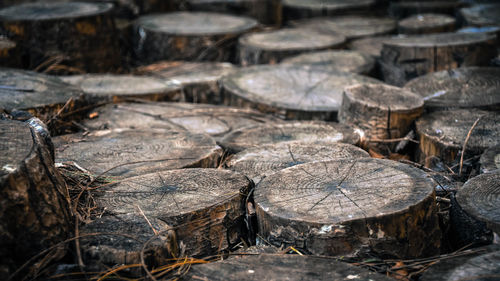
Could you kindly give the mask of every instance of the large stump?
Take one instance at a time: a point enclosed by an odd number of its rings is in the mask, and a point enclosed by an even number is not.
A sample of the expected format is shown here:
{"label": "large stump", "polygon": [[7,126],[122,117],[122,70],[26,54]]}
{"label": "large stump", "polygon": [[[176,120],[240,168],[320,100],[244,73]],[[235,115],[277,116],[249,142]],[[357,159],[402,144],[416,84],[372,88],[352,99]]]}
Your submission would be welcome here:
{"label": "large stump", "polygon": [[56,162],[73,162],[89,172],[91,177],[102,176],[107,180],[121,179],[143,174],[165,170],[189,167],[217,167],[222,151],[209,136],[178,131],[160,129],[138,130],[117,129],[113,130],[97,131],[87,134],[76,134],[60,136],[54,139],[56,150]]}
{"label": "large stump", "polygon": [[278,246],[293,246],[308,253],[319,255],[350,256],[362,257],[375,254],[381,257],[413,258],[439,254],[441,232],[439,228],[435,206],[434,183],[421,170],[394,161],[368,158],[359,158],[307,163],[285,169],[269,176],[262,180],[255,190],[254,197],[260,234],[271,243]]}
{"label": "large stump", "polygon": [[240,35],[251,30],[257,26],[257,22],[253,19],[215,13],[201,12],[177,12],[175,13],[149,15],[140,17],[135,24],[134,31],[134,49],[140,64],[150,63],[160,60],[218,61],[235,61],[235,49],[237,40]]}
{"label": "large stump", "polygon": [[64,181],[54,165],[53,152],[48,133],[35,118],[26,123],[8,120],[0,120],[0,238],[0,278],[4,280],[30,258],[49,247],[69,237],[71,221],[69,207],[69,196]]}
{"label": "large stump", "polygon": [[496,56],[497,52],[495,45],[495,37],[487,34],[445,33],[440,33],[395,39],[385,42],[383,47],[380,61],[384,78],[387,83],[398,86],[402,86],[410,79],[432,72],[468,66],[486,66]]}
{"label": "large stump", "polygon": [[500,145],[496,145],[489,148],[485,150],[480,159],[481,172],[484,173],[492,172],[496,170],[500,169]]}
{"label": "large stump", "polygon": [[49,61],[61,60],[64,65],[88,72],[104,72],[112,70],[118,67],[119,61],[118,45],[115,28],[111,12],[113,5],[109,3],[63,2],[53,3],[28,3],[10,7],[0,10],[0,21],[4,29],[8,31],[11,38],[24,48],[23,54],[27,59],[24,67],[32,69],[44,65]]}
{"label": "large stump", "polygon": [[464,67],[450,70],[431,73],[414,79],[407,83],[404,88],[409,90],[423,97],[425,101],[425,108],[430,111],[457,108],[476,108],[492,110],[500,110],[500,69],[491,67]]}
{"label": "large stump", "polygon": [[361,0],[357,1],[341,0],[311,0],[307,1],[295,0],[282,0],[283,10],[283,16],[285,21],[290,20],[323,16],[329,16],[342,14],[347,12],[348,13],[365,12],[375,5],[375,0]]}
{"label": "large stump", "polygon": [[490,3],[492,4],[483,4],[473,5],[473,6],[460,9],[460,15],[464,20],[467,25],[478,26],[500,26],[500,4]]}
{"label": "large stump", "polygon": [[328,49],[341,48],[346,38],[341,35],[329,35],[309,30],[297,28],[288,28],[278,30],[254,33],[243,36],[239,39],[238,46],[239,63],[244,66],[259,64],[274,64],[279,62],[285,58],[302,53],[310,52]]}
{"label": "large stump", "polygon": [[455,25],[456,23],[455,18],[448,15],[427,13],[425,14],[419,14],[408,17],[398,22],[398,30],[400,34],[425,34],[447,32],[453,32],[455,29]]}
{"label": "large stump", "polygon": [[408,17],[412,15],[426,13],[433,13],[446,14],[451,16],[455,16],[456,10],[464,5],[464,3],[460,1],[449,1],[445,0],[443,1],[391,1],[388,10],[389,14],[393,17],[398,18],[404,18]]}
{"label": "large stump", "polygon": [[248,148],[255,147],[266,144],[272,144],[296,141],[307,142],[311,144],[318,143],[333,143],[338,142],[352,144],[357,144],[359,141],[359,135],[349,126],[337,123],[319,122],[288,122],[281,124],[270,124],[244,128],[234,131],[219,141],[220,145],[231,152],[238,152]]}
{"label": "large stump", "polygon": [[286,168],[305,163],[316,161],[324,161],[342,158],[352,158],[369,157],[369,154],[363,150],[351,144],[335,143],[311,143],[300,141],[295,142],[286,142],[271,144],[265,144],[246,149],[232,156],[225,164],[228,169],[242,173],[251,179],[257,185],[262,179],[271,174]]}
{"label": "large stump", "polygon": [[313,120],[335,120],[342,101],[342,92],[345,87],[362,83],[380,83],[376,79],[352,73],[342,72],[316,67],[283,64],[275,66],[256,66],[242,69],[224,77],[221,82],[224,98],[224,104],[248,108],[254,108],[265,113],[277,115],[285,119]]}

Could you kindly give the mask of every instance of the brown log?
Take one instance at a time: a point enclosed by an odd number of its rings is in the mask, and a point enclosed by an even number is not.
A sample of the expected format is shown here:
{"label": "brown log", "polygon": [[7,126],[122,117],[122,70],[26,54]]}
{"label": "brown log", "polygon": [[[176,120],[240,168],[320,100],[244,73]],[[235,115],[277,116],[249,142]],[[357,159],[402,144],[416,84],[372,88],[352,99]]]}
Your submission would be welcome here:
{"label": "brown log", "polygon": [[496,145],[489,148],[485,150],[480,159],[481,172],[484,173],[488,173],[500,169],[500,145]]}
{"label": "brown log", "polygon": [[307,1],[295,0],[282,0],[283,10],[283,15],[284,21],[306,18],[311,18],[323,16],[329,16],[350,13],[360,13],[369,11],[369,8],[375,5],[375,0],[361,0],[357,1],[341,0],[311,0]]}
{"label": "brown log", "polygon": [[287,28],[278,30],[253,33],[241,37],[238,42],[238,49],[239,61],[242,66],[246,66],[258,64],[274,64],[280,62],[285,58],[303,53],[311,52],[328,49],[341,48],[346,38],[341,35],[332,35],[322,34],[314,31],[297,28]]}
{"label": "brown log", "polygon": [[447,32],[452,32],[455,30],[455,26],[456,22],[454,17],[447,15],[441,14],[437,14],[428,13],[422,14],[413,15],[409,17],[403,19],[398,22],[398,32],[401,34],[425,34]]}
{"label": "brown log", "polygon": [[285,142],[298,141],[312,143],[327,143],[338,142],[350,144],[357,144],[359,141],[359,135],[355,133],[351,127],[342,124],[330,122],[317,122],[305,121],[301,122],[295,121],[279,124],[270,124],[244,128],[234,131],[219,141],[220,145],[231,152],[239,152],[245,149],[266,144],[273,144]]}
{"label": "brown log", "polygon": [[485,66],[498,54],[495,45],[495,37],[485,34],[444,33],[424,35],[395,39],[385,42],[383,47],[380,61],[384,78],[387,83],[398,86],[402,86],[411,79],[431,72],[469,66]]}
{"label": "brown log", "polygon": [[201,12],[177,12],[173,13],[150,15],[140,17],[135,24],[134,31],[134,50],[141,64],[146,64],[161,60],[217,61],[235,61],[235,48],[237,40],[240,35],[249,31],[257,26],[257,22],[253,19],[215,13]]}
{"label": "brown log", "polygon": [[342,92],[344,87],[362,83],[380,83],[376,79],[352,73],[341,72],[315,67],[283,64],[274,66],[257,66],[244,68],[222,78],[221,83],[225,105],[229,105],[247,108],[255,108],[262,112],[277,115],[284,119],[305,120],[335,120],[342,101]]}
{"label": "brown log", "polygon": [[[4,29],[8,31],[13,40],[23,47],[23,55],[28,58],[24,67],[30,69],[39,68],[50,59],[61,60],[64,65],[88,72],[105,72],[110,71],[118,67],[119,61],[118,43],[114,23],[111,14],[112,4],[108,3],[60,2],[58,3],[28,3],[10,7],[0,10],[0,21]],[[51,70],[50,66],[47,70]]]}
{"label": "brown log", "polygon": [[370,55],[376,58],[380,57],[383,46],[383,44],[385,41],[395,37],[396,36],[377,36],[373,37],[367,37],[353,40],[349,42],[347,47],[352,50],[357,51],[361,53]]}
{"label": "brown log", "polygon": [[21,63],[21,57],[20,59],[19,49],[14,41],[12,41],[0,35],[0,66],[3,67],[20,67]]}
{"label": "brown log", "polygon": [[369,158],[358,158],[306,163],[282,170],[267,177],[259,183],[254,192],[254,197],[260,234],[269,242],[277,246],[293,246],[300,250],[317,255],[350,256],[362,257],[375,254],[381,257],[413,258],[439,254],[441,232],[439,228],[435,206],[434,184],[421,170],[394,161]]}
{"label": "brown log", "polygon": [[476,108],[492,110],[500,110],[500,69],[492,67],[464,67],[456,69],[431,73],[414,79],[407,83],[404,88],[409,90],[423,97],[425,101],[425,107],[428,111],[432,111],[455,108]]}
{"label": "brown log", "polygon": [[[4,280],[31,257],[65,239],[69,236],[71,222],[69,206],[69,195],[63,179],[55,167],[53,158],[54,152],[50,144],[50,137],[43,124],[34,118],[25,123],[11,120],[0,120],[0,199],[1,203],[0,212],[0,271],[0,279]],[[44,266],[42,261],[39,266]],[[19,274],[16,278],[20,278]]]}
{"label": "brown log", "polygon": [[325,51],[309,53],[304,54],[288,58],[283,60],[282,63],[287,64],[312,65],[344,72],[350,72],[358,74],[370,74],[373,70],[375,63],[374,58],[369,55],[355,51],[341,50],[336,51]]}
{"label": "brown log", "polygon": [[56,162],[73,162],[88,171],[93,177],[102,175],[107,180],[121,179],[143,174],[166,170],[190,167],[217,167],[222,151],[209,136],[185,132],[160,129],[138,130],[117,129],[113,130],[94,131],[88,134],[77,134],[65,135],[54,138],[54,142],[56,149]]}
{"label": "brown log", "polygon": [[500,26],[500,4],[496,3],[487,3],[485,4],[479,4],[468,7],[463,8],[459,10],[460,15],[464,20],[467,25],[478,26]]}
{"label": "brown log", "polygon": [[283,143],[265,144],[246,149],[232,156],[225,164],[228,169],[242,173],[252,180],[257,185],[262,179],[271,174],[286,168],[305,163],[316,161],[323,161],[332,160],[340,158],[352,158],[369,157],[369,154],[363,150],[351,144],[335,143],[316,143],[312,144],[307,142],[281,142]]}
{"label": "brown log", "polygon": [[455,16],[456,10],[465,5],[464,3],[459,1],[449,1],[443,0],[445,1],[398,1],[400,2],[391,1],[388,11],[391,16],[397,18],[404,18],[412,15],[426,13],[434,13],[445,14]]}

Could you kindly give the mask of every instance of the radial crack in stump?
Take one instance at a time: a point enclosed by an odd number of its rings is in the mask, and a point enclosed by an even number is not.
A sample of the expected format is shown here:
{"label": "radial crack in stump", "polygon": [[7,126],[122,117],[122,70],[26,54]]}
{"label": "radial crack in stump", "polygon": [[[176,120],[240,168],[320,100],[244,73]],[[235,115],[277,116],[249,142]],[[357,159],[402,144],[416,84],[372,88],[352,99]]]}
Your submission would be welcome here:
{"label": "radial crack in stump", "polygon": [[500,145],[496,145],[489,148],[485,150],[480,159],[481,172],[483,173],[487,173],[500,169]]}
{"label": "radial crack in stump", "polygon": [[112,130],[97,131],[87,134],[76,134],[60,136],[54,139],[56,150],[56,162],[73,162],[89,171],[92,176],[102,176],[110,181],[127,178],[133,176],[165,170],[192,167],[201,167],[206,168],[217,167],[223,149],[216,145],[214,140],[207,135],[161,129],[138,130],[116,129]]}
{"label": "radial crack in stump", "polygon": [[439,228],[435,206],[434,183],[421,170],[394,161],[369,158],[358,158],[306,163],[282,170],[267,177],[261,181],[254,191],[254,197],[260,234],[268,241],[277,246],[292,246],[315,255],[352,256],[363,257],[376,255],[382,257],[412,258],[434,255],[439,253],[441,233]]}
{"label": "radial crack in stump", "polygon": [[456,21],[454,17],[448,15],[427,13],[425,14],[419,14],[408,17],[398,22],[398,32],[401,34],[425,34],[445,32],[453,32],[455,29]]}
{"label": "radial crack in stump", "polygon": [[374,6],[376,1],[372,0],[361,0],[357,1],[341,0],[311,0],[307,1],[297,0],[282,0],[283,10],[283,16],[285,21],[290,20],[306,18],[312,18],[322,16],[329,16],[353,12],[366,12],[370,10],[369,8]]}
{"label": "radial crack in stump", "polygon": [[492,4],[483,4],[473,5],[473,6],[460,9],[459,13],[464,19],[467,25],[478,26],[500,26],[500,4],[490,3]]}

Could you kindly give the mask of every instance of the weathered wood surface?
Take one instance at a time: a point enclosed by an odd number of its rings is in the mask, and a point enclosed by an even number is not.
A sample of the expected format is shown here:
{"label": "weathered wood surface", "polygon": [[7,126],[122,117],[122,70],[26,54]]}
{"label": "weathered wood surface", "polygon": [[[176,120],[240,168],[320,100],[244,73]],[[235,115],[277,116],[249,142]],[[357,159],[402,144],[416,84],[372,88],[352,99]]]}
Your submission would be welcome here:
{"label": "weathered wood surface", "polygon": [[218,140],[233,131],[245,127],[271,123],[274,124],[282,122],[282,120],[268,116],[253,110],[230,107],[209,105],[181,103],[169,103],[160,102],[156,103],[126,103],[113,105],[109,105],[99,108],[94,111],[99,117],[84,121],[83,125],[92,130],[127,128],[134,129],[151,129],[156,128],[172,130],[181,130],[209,135]]}
{"label": "weathered wood surface", "polygon": [[423,97],[425,101],[425,108],[432,111],[455,108],[476,108],[492,110],[500,110],[500,69],[492,67],[464,67],[461,68],[431,73],[414,79],[409,82],[403,87]]}
{"label": "weathered wood surface", "polygon": [[[118,45],[114,23],[111,14],[112,4],[108,3],[65,2],[53,3],[29,3],[17,5],[0,10],[0,20],[1,24],[11,38],[24,49],[22,55],[27,58],[25,68],[33,69],[42,65],[50,59],[62,60],[61,62],[64,66],[75,68],[81,71],[98,72],[110,71],[118,67],[119,59]],[[57,72],[57,69],[46,68]]]}
{"label": "weathered wood surface", "polygon": [[176,61],[170,62],[166,61],[137,68],[136,72],[140,74],[146,74],[161,78],[170,80],[181,85],[183,90],[183,96],[182,100],[187,102],[202,103],[221,104],[222,100],[219,87],[218,82],[223,76],[231,73],[236,70],[235,66],[229,63],[211,62],[186,62]]}
{"label": "weathered wood surface", "polygon": [[485,33],[493,35],[496,35],[497,47],[499,47],[500,45],[500,26],[488,26],[478,27],[471,26],[467,27],[464,27],[456,31],[459,33]]}
{"label": "weathered wood surface", "polygon": [[500,26],[500,4],[496,3],[487,3],[485,4],[480,4],[474,5],[470,7],[462,8],[459,12],[462,17],[467,25],[478,26]]}
{"label": "weathered wood surface", "polygon": [[257,66],[244,68],[222,78],[221,83],[225,105],[229,105],[247,108],[254,108],[265,113],[270,113],[285,119],[313,120],[335,120],[342,101],[342,92],[345,87],[361,83],[381,83],[377,80],[366,76],[330,70],[319,67],[281,64],[274,66]]}
{"label": "weathered wood surface", "polygon": [[305,163],[316,161],[321,161],[332,160],[342,158],[352,158],[369,157],[369,154],[360,148],[350,144],[338,143],[316,143],[312,144],[307,142],[299,141],[295,142],[287,142],[255,146],[244,150],[230,157],[225,165],[228,169],[242,173],[251,179],[257,185],[262,179],[271,174],[286,168]]}
{"label": "weathered wood surface", "polygon": [[428,13],[424,14],[419,14],[408,17],[399,21],[398,24],[398,32],[401,34],[425,34],[445,32],[453,32],[455,28],[456,21],[454,17],[447,15],[441,14],[437,14]]}
{"label": "weathered wood surface", "polygon": [[288,58],[283,60],[282,63],[287,64],[312,65],[328,69],[346,72],[352,72],[358,74],[370,74],[373,70],[375,63],[375,59],[368,54],[355,51],[343,50],[330,50],[318,52],[308,53]]}
{"label": "weathered wood surface", "polygon": [[485,150],[483,154],[481,155],[480,162],[481,172],[484,173],[492,172],[496,170],[500,169],[500,145],[496,145],[489,148]]}
{"label": "weathered wood surface", "polygon": [[35,118],[25,122],[6,120],[0,120],[0,199],[1,203],[0,216],[0,278],[4,280],[30,258],[49,247],[69,237],[71,221],[69,210],[69,196],[64,181],[54,165],[54,152],[50,142],[50,136],[44,125]]}
{"label": "weathered wood surface", "polygon": [[206,12],[177,12],[171,13],[142,16],[136,21],[134,29],[134,50],[140,63],[144,64],[162,60],[214,61],[235,61],[236,42],[239,36],[257,27],[257,21],[250,18]]}
{"label": "weathered wood surface", "polygon": [[242,36],[238,42],[238,51],[239,61],[242,66],[246,66],[258,64],[274,64],[279,62],[288,57],[304,53],[336,48],[341,48],[345,41],[345,37],[341,35],[324,34],[306,29],[296,28],[286,28],[277,30],[253,33]]}
{"label": "weathered wood surface", "polygon": [[[247,237],[243,234],[245,226],[244,222],[246,201],[250,187],[250,182],[245,176],[231,171],[216,169],[183,169],[164,171],[133,177],[118,183],[99,188],[94,196],[98,208],[105,208],[104,220],[98,219],[89,227],[85,228],[85,232],[99,232],[106,231],[124,233],[134,236],[146,232],[144,223],[137,225],[140,219],[146,217],[160,224],[160,236],[152,241],[160,250],[153,261],[157,263],[165,262],[169,257],[196,257],[210,255],[229,249]],[[97,252],[96,257],[110,261],[116,264],[122,263],[125,257],[131,262],[137,263],[139,247],[125,249],[131,253],[122,254],[128,242],[109,238],[101,242],[92,238],[87,240],[92,244],[105,244],[98,248],[87,248],[87,252]],[[116,224],[115,215],[124,216],[133,216],[137,218]],[[150,227],[149,237],[155,236]]]}
{"label": "weathered wood surface", "polygon": [[18,49],[19,49],[14,41],[12,41],[1,35],[0,36],[0,66],[3,67],[19,67],[21,63],[21,60],[19,56]]}
{"label": "weathered wood surface", "polygon": [[309,256],[269,254],[259,254],[257,255],[235,255],[226,260],[207,264],[193,266],[187,274],[180,280],[193,280],[197,279],[204,280],[312,280],[347,280],[354,279],[378,281],[379,280],[393,280],[380,274],[331,259],[326,258]]}
{"label": "weathered wood surface", "polygon": [[290,20],[306,18],[311,18],[323,16],[330,16],[345,13],[365,12],[369,10],[369,8],[375,5],[375,0],[361,0],[357,1],[341,0],[311,0],[307,1],[295,0],[282,0],[283,10],[283,17],[285,21]]}
{"label": "weathered wood surface", "polygon": [[419,154],[420,162],[430,166],[431,158],[436,157],[448,165],[455,164],[459,161],[463,146],[466,138],[474,123],[479,119],[476,125],[472,130],[465,149],[464,159],[482,154],[485,149],[500,144],[500,128],[498,124],[500,121],[500,115],[496,112],[492,112],[473,109],[457,109],[459,110],[441,111],[435,112],[425,115],[416,122],[416,130],[420,137]]}
{"label": "weathered wood surface", "polygon": [[364,37],[366,38],[355,39],[351,41],[347,44],[347,48],[351,50],[357,51],[361,53],[370,55],[376,58],[380,57],[384,42],[393,38],[397,38],[397,36],[389,35],[383,35],[385,36]]}
{"label": "weathered wood surface", "polygon": [[441,233],[439,228],[434,202],[434,183],[420,170],[394,161],[369,158],[359,158],[307,163],[282,170],[263,179],[254,191],[254,197],[260,234],[268,241],[277,246],[293,246],[306,252],[318,255],[351,256],[363,257],[372,254],[387,257],[407,258],[434,255],[439,253]]}
{"label": "weathered wood surface", "polygon": [[415,14],[430,13],[434,13],[447,14],[455,17],[456,10],[464,5],[464,3],[457,1],[448,1],[444,0],[445,1],[391,1],[388,10],[389,14],[393,17],[398,18],[404,18]]}
{"label": "weathered wood surface", "polygon": [[317,122],[305,121],[301,122],[295,121],[278,124],[271,124],[261,125],[239,129],[232,132],[219,141],[220,145],[231,152],[239,152],[245,149],[266,144],[272,144],[295,141],[307,142],[311,144],[318,143],[327,143],[338,142],[352,144],[357,144],[359,141],[359,135],[355,133],[351,127],[342,124],[330,122]]}
{"label": "weathered wood surface", "polygon": [[439,33],[435,34],[421,35],[395,39],[384,42],[380,61],[384,78],[387,83],[398,86],[402,86],[411,79],[428,73],[433,72],[461,67],[472,66],[486,66],[498,54],[495,45],[495,37],[487,34],[459,33]]}
{"label": "weathered wood surface", "polygon": [[74,162],[88,171],[94,177],[104,173],[103,177],[110,180],[127,178],[133,176],[165,170],[192,167],[201,167],[206,168],[217,167],[222,151],[212,138],[207,135],[161,129],[136,130],[124,129],[96,131],[88,134],[81,133],[61,136],[54,138],[54,142],[56,149],[56,162]]}

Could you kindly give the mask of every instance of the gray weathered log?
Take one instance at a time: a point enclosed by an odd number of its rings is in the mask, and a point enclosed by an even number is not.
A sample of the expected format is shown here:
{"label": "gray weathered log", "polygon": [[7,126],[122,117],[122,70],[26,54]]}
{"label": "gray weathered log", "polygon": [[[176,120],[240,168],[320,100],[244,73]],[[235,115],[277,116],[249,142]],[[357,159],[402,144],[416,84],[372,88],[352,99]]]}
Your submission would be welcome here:
{"label": "gray weathered log", "polygon": [[485,150],[480,159],[481,172],[486,173],[494,171],[500,169],[500,145],[495,145]]}
{"label": "gray weathered log", "polygon": [[446,0],[442,1],[391,1],[388,10],[389,14],[393,17],[398,18],[404,18],[415,14],[428,13],[435,13],[446,14],[451,16],[455,16],[456,10],[464,5],[464,3],[460,1],[449,1]]}
{"label": "gray weathered log", "polygon": [[468,7],[463,8],[459,10],[460,15],[464,20],[467,25],[478,26],[500,26],[500,4],[496,3],[487,3],[485,4],[479,4]]}
{"label": "gray weathered log", "polygon": [[424,13],[426,14],[416,14],[401,20],[398,23],[398,32],[401,34],[425,34],[445,32],[453,32],[455,29],[456,21],[454,17],[448,15],[440,14]]}
{"label": "gray weathered log", "polygon": [[393,38],[398,38],[395,36],[385,35],[387,36],[380,36],[368,37],[357,39],[355,39],[348,43],[347,48],[353,50],[358,51],[358,52],[370,55],[376,58],[380,57],[384,42]]}
{"label": "gray weathered log", "polygon": [[341,0],[311,0],[307,1],[295,0],[282,0],[284,21],[306,18],[312,18],[322,16],[329,16],[350,13],[360,13],[367,12],[374,6],[376,1],[372,0],[361,0],[357,1]]}

